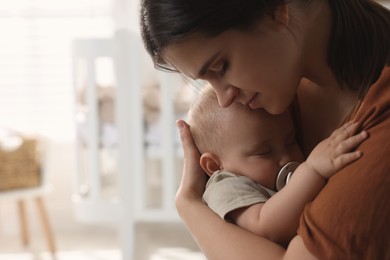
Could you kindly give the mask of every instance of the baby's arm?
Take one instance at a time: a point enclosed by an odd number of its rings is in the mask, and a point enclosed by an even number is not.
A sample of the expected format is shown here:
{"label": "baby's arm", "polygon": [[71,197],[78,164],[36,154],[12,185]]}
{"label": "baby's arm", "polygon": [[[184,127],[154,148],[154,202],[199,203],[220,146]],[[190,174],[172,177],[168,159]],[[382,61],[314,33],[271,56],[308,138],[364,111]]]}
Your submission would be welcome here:
{"label": "baby's arm", "polygon": [[257,204],[231,212],[228,216],[234,223],[261,236],[272,240],[282,245],[287,245],[294,236],[299,223],[299,219],[304,207],[308,202],[312,201],[324,186],[328,178],[348,164],[361,157],[361,152],[357,151],[350,151],[366,139],[367,135],[364,131],[356,135],[352,135],[357,129],[357,124],[347,123],[342,127],[334,131],[330,137],[318,144],[309,156],[306,162],[302,163],[295,171],[288,184],[265,203]]}

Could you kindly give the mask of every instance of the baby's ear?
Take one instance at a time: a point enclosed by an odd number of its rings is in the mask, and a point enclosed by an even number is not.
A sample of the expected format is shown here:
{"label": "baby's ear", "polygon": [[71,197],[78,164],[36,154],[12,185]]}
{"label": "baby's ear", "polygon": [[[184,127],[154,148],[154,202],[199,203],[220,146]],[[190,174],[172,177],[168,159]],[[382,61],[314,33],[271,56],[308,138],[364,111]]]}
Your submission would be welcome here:
{"label": "baby's ear", "polygon": [[218,156],[208,152],[202,154],[200,160],[200,164],[203,170],[210,176],[216,171],[221,169],[220,168],[221,164],[219,159]]}

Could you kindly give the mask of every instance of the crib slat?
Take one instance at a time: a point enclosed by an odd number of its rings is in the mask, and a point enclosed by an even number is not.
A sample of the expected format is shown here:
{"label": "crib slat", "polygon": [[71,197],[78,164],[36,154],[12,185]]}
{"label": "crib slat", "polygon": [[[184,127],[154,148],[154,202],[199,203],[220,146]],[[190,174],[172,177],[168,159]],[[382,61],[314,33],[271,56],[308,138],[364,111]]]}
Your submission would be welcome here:
{"label": "crib slat", "polygon": [[162,156],[163,168],[162,172],[163,190],[163,199],[162,203],[165,214],[170,214],[174,210],[175,183],[176,185],[175,174],[175,161],[176,157],[175,146],[175,141],[174,134],[175,136],[174,112],[173,91],[174,79],[172,74],[161,72],[159,72],[160,85],[161,91],[161,121],[163,126],[162,141],[162,146],[163,152]]}
{"label": "crib slat", "polygon": [[134,251],[135,220],[137,212],[140,211],[145,204],[144,181],[144,140],[143,117],[141,93],[139,74],[139,59],[138,55],[139,43],[138,39],[127,31],[116,31],[115,38],[115,69],[117,81],[116,106],[119,152],[118,150],[119,182],[120,196],[124,212],[122,221],[119,223],[122,248],[123,259],[132,259]]}
{"label": "crib slat", "polygon": [[89,108],[87,119],[87,124],[89,136],[88,137],[88,143],[90,151],[88,160],[89,166],[90,171],[88,176],[89,182],[91,186],[90,190],[90,195],[93,200],[100,200],[101,191],[100,178],[96,178],[90,173],[100,173],[99,154],[99,118],[98,113],[97,100],[95,76],[95,67],[94,60],[88,59],[87,64],[87,70],[90,75],[87,81],[87,101]]}
{"label": "crib slat", "polygon": [[[92,39],[79,41],[75,50],[75,56],[85,58],[88,62],[87,102],[90,113],[88,121],[88,153],[89,169],[86,170],[91,193],[86,196],[79,196],[78,207],[83,208],[90,206],[86,212],[104,216],[107,221],[111,221],[117,226],[121,238],[123,259],[133,259],[135,237],[135,221],[157,222],[164,221],[177,221],[179,218],[174,207],[174,198],[177,186],[176,173],[176,159],[177,161],[175,118],[173,96],[173,82],[176,76],[166,73],[160,73],[161,100],[162,142],[157,152],[152,154],[162,161],[162,208],[147,208],[147,185],[145,177],[145,157],[149,155],[145,147],[143,110],[140,73],[140,67],[141,41],[138,35],[125,30],[118,30],[112,39]],[[119,181],[119,196],[113,200],[107,201],[102,198],[101,165],[102,159],[99,152],[100,135],[99,131],[100,127],[98,108],[94,58],[103,56],[112,58],[114,62],[116,85],[115,108],[115,119],[118,141],[117,165]],[[76,184],[80,184],[81,178]]]}

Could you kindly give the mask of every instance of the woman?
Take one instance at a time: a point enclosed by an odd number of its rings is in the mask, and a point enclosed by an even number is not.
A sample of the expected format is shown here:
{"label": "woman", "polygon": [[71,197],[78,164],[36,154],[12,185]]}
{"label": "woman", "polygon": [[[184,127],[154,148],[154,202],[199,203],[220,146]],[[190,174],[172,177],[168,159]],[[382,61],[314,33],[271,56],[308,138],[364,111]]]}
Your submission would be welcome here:
{"label": "woman", "polygon": [[142,0],[141,25],[144,42],[157,67],[178,71],[191,78],[207,80],[211,83],[217,94],[220,105],[224,107],[239,102],[253,109],[262,108],[272,114],[279,114],[288,109],[292,101],[302,147],[306,155],[318,143],[344,122],[355,119],[370,135],[369,139],[358,148],[365,153],[360,160],[348,166],[332,177],[314,201],[305,207],[296,236],[286,249],[221,220],[201,200],[206,180],[199,164],[199,154],[194,144],[188,127],[183,120],[178,122],[184,150],[184,174],[175,200],[179,214],[205,254],[210,259],[317,259],[390,259],[390,238],[386,228],[390,213],[390,206],[387,200],[390,194],[390,162],[386,159],[390,153],[390,140],[388,132],[390,125],[390,12],[375,2],[367,0],[268,0],[226,1]]}

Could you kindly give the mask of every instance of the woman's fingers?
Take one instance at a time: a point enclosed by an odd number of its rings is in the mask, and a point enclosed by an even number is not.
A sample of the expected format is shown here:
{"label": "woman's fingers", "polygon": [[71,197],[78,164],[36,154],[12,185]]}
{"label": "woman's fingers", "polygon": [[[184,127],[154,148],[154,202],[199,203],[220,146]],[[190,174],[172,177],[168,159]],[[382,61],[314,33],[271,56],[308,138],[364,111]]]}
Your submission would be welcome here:
{"label": "woman's fingers", "polygon": [[199,198],[202,196],[206,182],[206,175],[202,169],[199,162],[200,160],[200,155],[192,137],[189,126],[186,122],[182,120],[178,120],[176,123],[179,130],[181,140],[183,149],[184,157],[184,163],[183,174],[180,186],[180,190],[181,194],[195,196]]}
{"label": "woman's fingers", "polygon": [[194,142],[188,125],[185,121],[181,120],[177,120],[176,124],[179,130],[180,137],[183,149],[184,156],[184,160],[186,161],[191,158],[200,158],[200,155]]}

